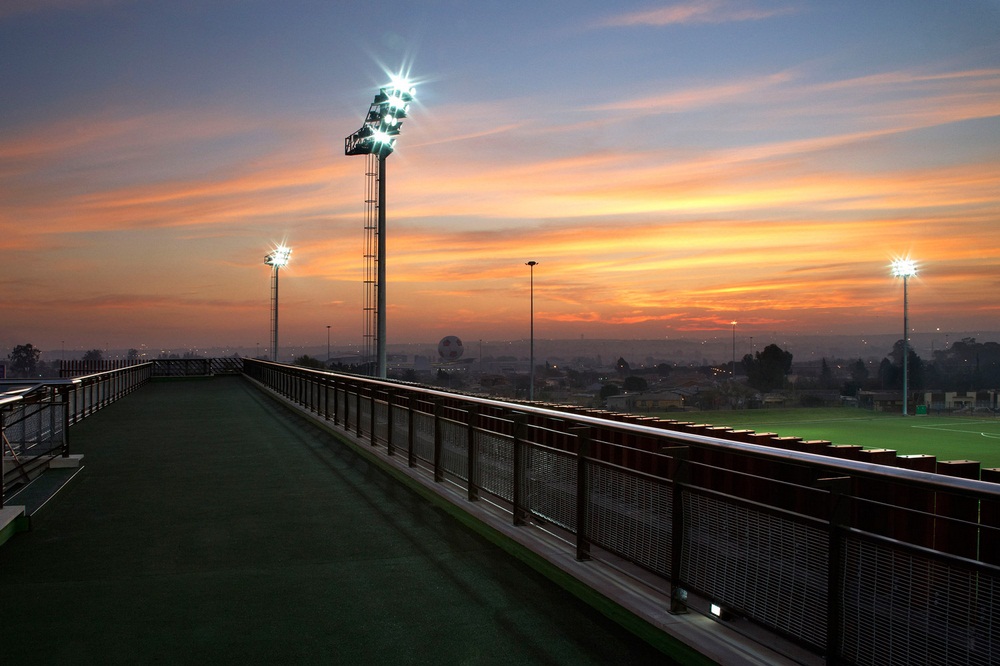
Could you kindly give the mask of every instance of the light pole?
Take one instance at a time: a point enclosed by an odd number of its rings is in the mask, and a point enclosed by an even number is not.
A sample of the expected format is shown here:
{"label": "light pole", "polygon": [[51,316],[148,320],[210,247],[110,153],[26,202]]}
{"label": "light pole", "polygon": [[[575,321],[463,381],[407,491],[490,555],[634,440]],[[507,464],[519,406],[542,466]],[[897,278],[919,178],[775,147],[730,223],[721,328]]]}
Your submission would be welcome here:
{"label": "light pole", "polygon": [[374,327],[378,377],[386,378],[386,205],[385,194],[386,172],[386,159],[392,152],[404,118],[413,99],[414,88],[404,78],[394,77],[390,86],[381,88],[371,105],[361,128],[345,139],[345,155],[370,155],[368,177],[377,179],[377,193],[373,199],[371,191],[366,201],[369,217],[374,207],[377,218],[374,225],[371,220],[366,220],[366,229],[375,235],[375,254],[366,249],[366,260],[375,262],[375,275],[369,275],[366,266],[366,281],[375,291],[375,308],[368,307],[366,298],[366,313],[375,316],[375,327],[366,321],[366,339],[371,335],[370,329]]}
{"label": "light pole", "polygon": [[736,327],[737,323],[735,320],[731,322],[732,326],[732,370],[731,374],[733,379],[735,378],[736,348]]}
{"label": "light pole", "polygon": [[533,260],[525,263],[529,266],[530,316],[529,361],[530,365],[529,370],[529,401],[534,401],[534,375],[535,371],[534,352],[533,311],[534,313],[533,300],[533,268],[539,263]]}
{"label": "light pole", "polygon": [[326,325],[328,335],[327,336],[327,360],[326,358],[327,367],[329,367],[330,359],[330,333],[331,325]]}
{"label": "light pole", "polygon": [[916,266],[914,261],[909,259],[899,259],[892,262],[892,273],[894,277],[901,277],[903,281],[903,325],[904,329],[903,342],[903,357],[902,361],[903,371],[903,392],[902,413],[905,417],[908,413],[908,301],[907,282],[908,278],[916,275]]}
{"label": "light pole", "polygon": [[271,326],[271,359],[278,363],[278,279],[279,269],[287,265],[290,259],[291,249],[281,244],[264,257],[264,264],[272,267],[271,292],[272,297]]}

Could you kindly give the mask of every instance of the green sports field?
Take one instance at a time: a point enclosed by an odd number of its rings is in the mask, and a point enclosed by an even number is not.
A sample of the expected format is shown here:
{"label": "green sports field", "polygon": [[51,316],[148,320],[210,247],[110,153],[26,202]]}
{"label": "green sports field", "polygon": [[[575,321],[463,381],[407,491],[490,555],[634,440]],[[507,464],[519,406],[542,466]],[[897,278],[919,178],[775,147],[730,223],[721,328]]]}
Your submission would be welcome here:
{"label": "green sports field", "polygon": [[866,448],[895,449],[900,455],[917,454],[935,455],[940,460],[976,460],[985,468],[1000,468],[1000,417],[951,416],[907,416],[871,412],[854,408],[828,408],[824,409],[775,409],[666,413],[657,415],[667,418],[766,432],[812,440],[828,440],[835,444],[861,445]]}

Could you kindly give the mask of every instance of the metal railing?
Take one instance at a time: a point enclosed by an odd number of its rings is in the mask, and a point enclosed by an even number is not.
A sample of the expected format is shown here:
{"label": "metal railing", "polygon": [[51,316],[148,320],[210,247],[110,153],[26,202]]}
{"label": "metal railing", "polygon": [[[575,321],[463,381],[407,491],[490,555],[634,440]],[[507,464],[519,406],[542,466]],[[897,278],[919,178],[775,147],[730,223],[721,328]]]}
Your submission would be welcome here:
{"label": "metal railing", "polygon": [[1000,484],[778,448],[782,440],[773,435],[635,417],[629,422],[535,405],[507,403],[402,384],[246,359],[245,375],[322,419],[367,442],[435,483],[451,484],[471,501],[486,500],[505,511],[513,525],[540,525],[561,539],[578,560],[604,561],[670,593],[670,611],[712,614],[729,627],[772,646],[793,645],[833,664],[1000,664]]}
{"label": "metal railing", "polygon": [[3,447],[2,454],[3,471],[0,492],[0,508],[3,508],[3,498],[10,487],[26,482],[53,457],[66,457],[70,456],[69,427],[145,384],[152,377],[152,363],[145,363],[121,367],[108,371],[69,379],[47,380],[36,382],[10,380],[5,383],[10,389],[0,395],[0,435]]}

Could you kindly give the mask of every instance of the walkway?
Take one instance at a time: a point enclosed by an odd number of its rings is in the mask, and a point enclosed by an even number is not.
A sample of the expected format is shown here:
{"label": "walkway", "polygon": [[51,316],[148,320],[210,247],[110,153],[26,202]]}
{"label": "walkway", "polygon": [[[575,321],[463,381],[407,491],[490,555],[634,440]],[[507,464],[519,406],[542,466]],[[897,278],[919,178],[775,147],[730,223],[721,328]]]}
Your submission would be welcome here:
{"label": "walkway", "polygon": [[33,531],[18,534],[0,549],[0,601],[3,605],[0,661],[9,664],[239,663],[510,664],[666,664],[662,655],[389,477],[330,435],[274,402],[239,377],[155,382],[71,428],[71,451],[85,454],[83,472],[33,518]]}

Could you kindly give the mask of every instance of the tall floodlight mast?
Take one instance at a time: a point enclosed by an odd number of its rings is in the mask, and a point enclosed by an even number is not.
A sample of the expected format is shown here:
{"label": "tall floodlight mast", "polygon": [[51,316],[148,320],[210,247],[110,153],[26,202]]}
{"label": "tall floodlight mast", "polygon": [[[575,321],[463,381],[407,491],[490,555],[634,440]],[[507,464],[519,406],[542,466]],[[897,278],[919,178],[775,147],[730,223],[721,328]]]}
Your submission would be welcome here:
{"label": "tall floodlight mast", "polygon": [[892,276],[903,278],[903,326],[904,330],[903,341],[902,359],[903,375],[903,392],[902,413],[905,417],[908,413],[908,356],[909,352],[908,339],[909,335],[908,326],[908,307],[907,278],[917,275],[915,262],[909,259],[899,259],[892,262]]}
{"label": "tall floodlight mast", "polygon": [[290,259],[291,249],[282,245],[277,247],[264,257],[264,264],[272,267],[271,290],[271,299],[272,303],[271,314],[271,360],[278,363],[278,274],[280,268],[287,266]]}
{"label": "tall floodlight mast", "polygon": [[345,139],[345,155],[368,155],[368,184],[366,200],[365,293],[364,305],[365,315],[365,359],[371,368],[373,358],[372,347],[374,341],[375,376],[386,378],[386,159],[394,150],[396,138],[413,98],[414,90],[407,80],[394,77],[390,85],[381,89],[374,99],[361,128]]}

